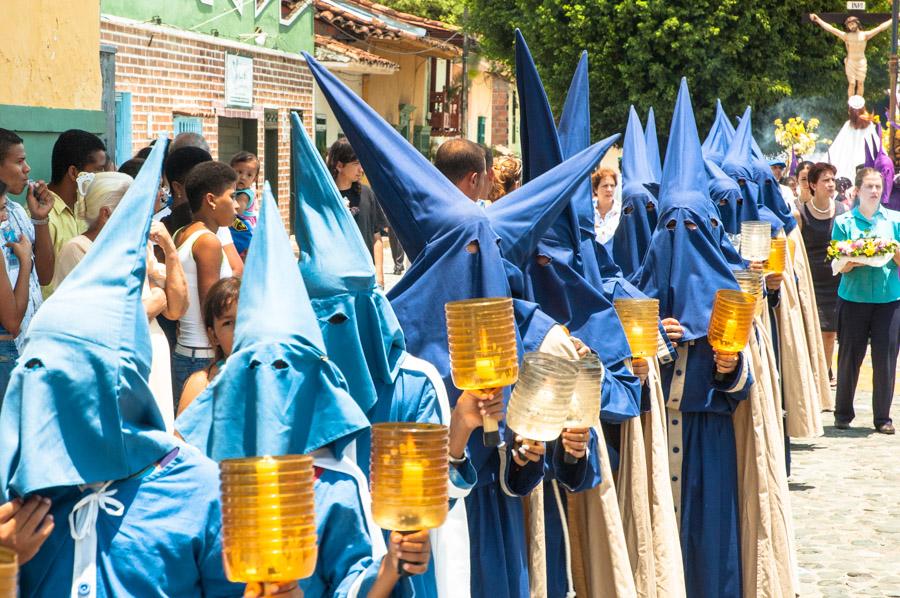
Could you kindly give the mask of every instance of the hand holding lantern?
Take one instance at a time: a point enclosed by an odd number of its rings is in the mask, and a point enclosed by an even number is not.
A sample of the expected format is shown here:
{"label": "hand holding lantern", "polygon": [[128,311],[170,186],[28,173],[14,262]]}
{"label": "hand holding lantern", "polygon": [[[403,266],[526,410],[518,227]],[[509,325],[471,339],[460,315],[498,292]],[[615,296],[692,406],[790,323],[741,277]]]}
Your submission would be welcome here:
{"label": "hand holding lantern", "polygon": [[[511,298],[487,298],[448,302],[445,307],[452,378],[458,389],[476,391],[501,388],[516,382],[518,375],[518,357],[515,322]],[[485,414],[483,421],[484,446],[500,446],[500,437],[497,420]]]}
{"label": "hand holding lantern", "polygon": [[[392,530],[401,534],[431,529],[442,525],[447,515],[449,498],[448,491],[449,477],[448,428],[443,425],[401,422],[397,423],[381,423],[372,425],[371,468],[372,511],[375,522],[384,529]],[[397,573],[405,575],[411,573],[403,560],[399,560]],[[415,538],[405,538],[399,543],[412,542]],[[418,558],[411,567],[420,565]]]}
{"label": "hand holding lantern", "polygon": [[716,293],[707,333],[708,341],[716,353],[716,381],[723,381],[728,373],[733,372],[737,364],[737,354],[743,350],[749,341],[753,319],[757,306],[757,299],[752,295],[737,290],[723,289]]}

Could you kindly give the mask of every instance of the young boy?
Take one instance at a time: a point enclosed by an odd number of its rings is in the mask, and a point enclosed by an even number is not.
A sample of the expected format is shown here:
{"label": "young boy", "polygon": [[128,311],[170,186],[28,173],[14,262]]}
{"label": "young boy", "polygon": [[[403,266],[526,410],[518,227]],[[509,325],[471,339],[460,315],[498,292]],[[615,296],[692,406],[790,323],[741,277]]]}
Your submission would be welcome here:
{"label": "young boy", "polygon": [[235,247],[242,259],[246,259],[246,253],[251,241],[258,215],[258,203],[255,198],[256,184],[258,180],[260,165],[258,158],[250,152],[242,151],[231,158],[230,165],[238,175],[235,199],[238,206],[236,218],[230,228]]}
{"label": "young boy", "polygon": [[184,269],[188,286],[189,307],[187,313],[179,320],[178,335],[173,357],[173,397],[179,397],[184,383],[191,374],[205,367],[214,354],[209,344],[201,314],[201,306],[210,287],[221,278],[232,276],[232,270],[223,252],[223,245],[217,236],[219,229],[227,226],[234,221],[236,208],[234,197],[237,175],[231,167],[221,162],[204,162],[194,167],[187,176],[184,187],[193,217],[190,224],[177,232],[174,237],[180,260]]}

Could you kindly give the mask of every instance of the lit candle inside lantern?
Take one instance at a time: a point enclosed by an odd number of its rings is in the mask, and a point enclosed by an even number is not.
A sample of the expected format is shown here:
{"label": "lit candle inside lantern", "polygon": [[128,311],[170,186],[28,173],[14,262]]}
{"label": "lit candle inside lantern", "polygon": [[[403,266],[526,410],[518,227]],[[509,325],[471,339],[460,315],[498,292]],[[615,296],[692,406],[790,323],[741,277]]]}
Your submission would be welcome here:
{"label": "lit candle inside lantern", "polygon": [[727,319],[725,325],[725,327],[722,338],[723,342],[729,345],[736,344],[737,340],[735,336],[738,328],[738,322],[733,319]]}
{"label": "lit candle inside lantern", "polygon": [[424,466],[420,460],[406,459],[403,464],[401,482],[401,495],[404,497],[414,497],[423,498],[423,494]]}

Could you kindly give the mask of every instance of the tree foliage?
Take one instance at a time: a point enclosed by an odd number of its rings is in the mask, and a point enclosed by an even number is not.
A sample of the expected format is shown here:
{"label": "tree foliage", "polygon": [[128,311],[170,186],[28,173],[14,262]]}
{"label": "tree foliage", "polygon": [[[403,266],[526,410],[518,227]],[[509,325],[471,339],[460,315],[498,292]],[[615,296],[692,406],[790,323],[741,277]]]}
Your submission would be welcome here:
{"label": "tree foliage", "polygon": [[[754,127],[764,148],[771,139],[773,118],[799,115],[821,118],[826,137],[846,119],[846,82],[843,69],[844,44],[804,18],[807,12],[842,12],[846,4],[838,0],[813,0],[801,2],[780,0],[469,0],[468,30],[478,33],[482,49],[488,56],[511,64],[514,56],[514,28],[520,28],[528,42],[557,116],[581,50],[589,50],[593,135],[598,138],[623,129],[630,103],[643,113],[653,105],[661,132],[664,137],[682,75],[688,77],[702,137],[713,120],[715,100],[720,97],[729,114],[738,115],[748,103],[754,108]],[[868,45],[869,71],[866,86],[868,103],[885,95],[890,32],[885,32]],[[888,0],[868,2],[869,12],[890,12]]]}
{"label": "tree foliage", "polygon": [[451,24],[455,24],[459,23],[463,14],[464,6],[464,0],[382,0],[384,4],[397,10],[415,15],[445,22]]}

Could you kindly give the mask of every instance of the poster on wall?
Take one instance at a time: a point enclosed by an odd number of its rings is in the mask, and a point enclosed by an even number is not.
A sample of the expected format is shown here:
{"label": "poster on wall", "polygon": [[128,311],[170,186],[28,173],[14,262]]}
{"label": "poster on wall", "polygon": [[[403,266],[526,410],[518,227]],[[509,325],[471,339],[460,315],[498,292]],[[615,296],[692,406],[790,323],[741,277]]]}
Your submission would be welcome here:
{"label": "poster on wall", "polygon": [[225,102],[227,107],[248,108],[253,108],[253,58],[231,54],[226,54],[225,67]]}

